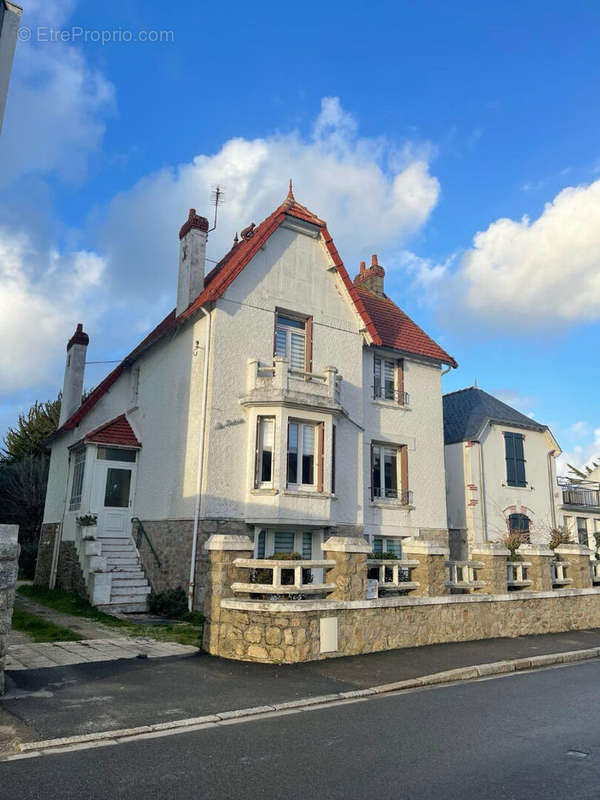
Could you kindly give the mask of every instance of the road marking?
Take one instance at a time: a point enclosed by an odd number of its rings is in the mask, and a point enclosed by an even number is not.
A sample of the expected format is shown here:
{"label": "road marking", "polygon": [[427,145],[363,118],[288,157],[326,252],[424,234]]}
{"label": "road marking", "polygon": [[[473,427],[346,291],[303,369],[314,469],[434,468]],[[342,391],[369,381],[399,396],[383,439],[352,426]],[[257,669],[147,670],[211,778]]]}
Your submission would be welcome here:
{"label": "road marking", "polygon": [[[305,698],[271,705],[265,705],[143,726],[46,740],[20,743],[20,754],[8,756],[0,760],[7,761],[106,746],[183,733],[316,710],[323,708],[365,701],[379,697],[433,688],[441,688],[467,681],[479,681],[505,677],[521,672],[530,672],[537,669],[567,666],[577,662],[600,659],[600,647],[490,663],[448,670],[421,677],[358,690]],[[586,754],[574,755],[580,751],[568,751],[571,757],[584,758]]]}

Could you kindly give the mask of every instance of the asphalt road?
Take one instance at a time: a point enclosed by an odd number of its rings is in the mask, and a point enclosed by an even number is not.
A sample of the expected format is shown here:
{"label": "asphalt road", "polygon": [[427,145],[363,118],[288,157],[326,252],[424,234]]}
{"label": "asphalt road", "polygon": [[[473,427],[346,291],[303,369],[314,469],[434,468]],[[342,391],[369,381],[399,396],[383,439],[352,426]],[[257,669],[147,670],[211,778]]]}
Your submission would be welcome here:
{"label": "asphalt road", "polygon": [[314,798],[349,800],[368,798],[403,800],[535,800],[597,800],[600,794],[600,661],[371,699],[316,710],[95,749],[0,763],[0,797],[4,800],[68,800],[72,798],[126,798],[133,800],[217,800],[276,799],[296,800]]}

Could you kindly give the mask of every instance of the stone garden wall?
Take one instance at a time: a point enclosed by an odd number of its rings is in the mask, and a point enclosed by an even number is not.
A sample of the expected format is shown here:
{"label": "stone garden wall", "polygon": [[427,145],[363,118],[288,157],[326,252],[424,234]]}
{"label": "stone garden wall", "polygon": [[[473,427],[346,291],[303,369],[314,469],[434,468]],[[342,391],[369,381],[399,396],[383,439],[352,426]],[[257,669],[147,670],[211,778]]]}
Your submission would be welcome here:
{"label": "stone garden wall", "polygon": [[4,691],[4,667],[8,635],[11,625],[18,571],[18,557],[19,553],[18,536],[18,526],[0,524],[0,696]]}

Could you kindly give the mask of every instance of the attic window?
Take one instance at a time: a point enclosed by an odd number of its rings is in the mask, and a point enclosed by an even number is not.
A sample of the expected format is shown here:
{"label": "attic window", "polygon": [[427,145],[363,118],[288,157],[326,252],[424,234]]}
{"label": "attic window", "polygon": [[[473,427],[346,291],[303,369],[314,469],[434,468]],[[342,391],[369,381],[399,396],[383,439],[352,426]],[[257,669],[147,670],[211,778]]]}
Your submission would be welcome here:
{"label": "attic window", "polygon": [[276,316],[275,341],[274,354],[288,359],[290,370],[298,372],[310,372],[312,368],[312,318],[297,316],[287,313],[277,311]]}

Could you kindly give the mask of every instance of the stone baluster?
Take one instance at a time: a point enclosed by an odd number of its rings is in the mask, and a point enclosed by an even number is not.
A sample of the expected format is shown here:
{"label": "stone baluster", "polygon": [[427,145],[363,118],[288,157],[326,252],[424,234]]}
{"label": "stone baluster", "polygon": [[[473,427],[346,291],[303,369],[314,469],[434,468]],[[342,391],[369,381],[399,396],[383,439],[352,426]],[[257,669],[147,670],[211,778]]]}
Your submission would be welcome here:
{"label": "stone baluster", "polygon": [[478,544],[472,546],[470,553],[470,560],[481,562],[484,566],[477,570],[477,580],[485,583],[477,592],[481,594],[507,594],[507,562],[510,551],[502,543],[487,542]]}
{"label": "stone baluster", "polygon": [[325,369],[326,382],[328,390],[328,395],[330,402],[336,402],[336,395],[337,375],[338,371],[335,366],[326,366]]}
{"label": "stone baluster", "polygon": [[0,524],[0,696],[4,691],[4,668],[7,646],[7,639],[11,625],[18,571],[18,557],[19,553],[18,536],[18,525]]}
{"label": "stone baluster", "polygon": [[449,547],[436,542],[409,538],[403,540],[402,547],[403,558],[419,561],[419,565],[411,570],[411,580],[419,583],[419,587],[410,593],[414,596],[442,596],[448,593],[446,585],[448,578],[448,570],[446,563],[449,558]]}
{"label": "stone baluster", "polygon": [[255,358],[250,358],[247,362],[247,374],[246,376],[247,384],[246,388],[248,393],[251,393],[256,387],[258,375],[259,360]]}
{"label": "stone baluster", "polygon": [[527,578],[533,582],[528,590],[536,592],[547,592],[552,591],[552,582],[551,563],[554,558],[554,554],[552,550],[545,546],[523,544],[518,548],[518,553],[523,559],[531,564],[527,571]]}
{"label": "stone baluster", "polygon": [[371,551],[371,545],[361,537],[330,537],[323,545],[325,558],[336,562],[335,567],[327,569],[325,583],[335,584],[336,589],[327,596],[329,600],[362,600],[366,599],[367,579],[367,556]]}
{"label": "stone baluster", "polygon": [[568,561],[569,565],[567,569],[567,577],[573,579],[569,588],[575,588],[582,589],[592,587],[592,579],[591,575],[590,562],[593,552],[589,547],[583,545],[572,543],[559,545],[555,550],[555,554],[558,556],[559,560]]}
{"label": "stone baluster", "polygon": [[234,566],[233,562],[238,558],[251,558],[253,554],[253,544],[248,536],[215,534],[210,536],[205,545],[205,549],[209,552],[209,559],[204,606],[205,621],[203,639],[203,647],[207,652],[219,654],[219,638],[221,611],[221,600],[233,596],[231,585],[235,582],[247,582],[247,570]]}

